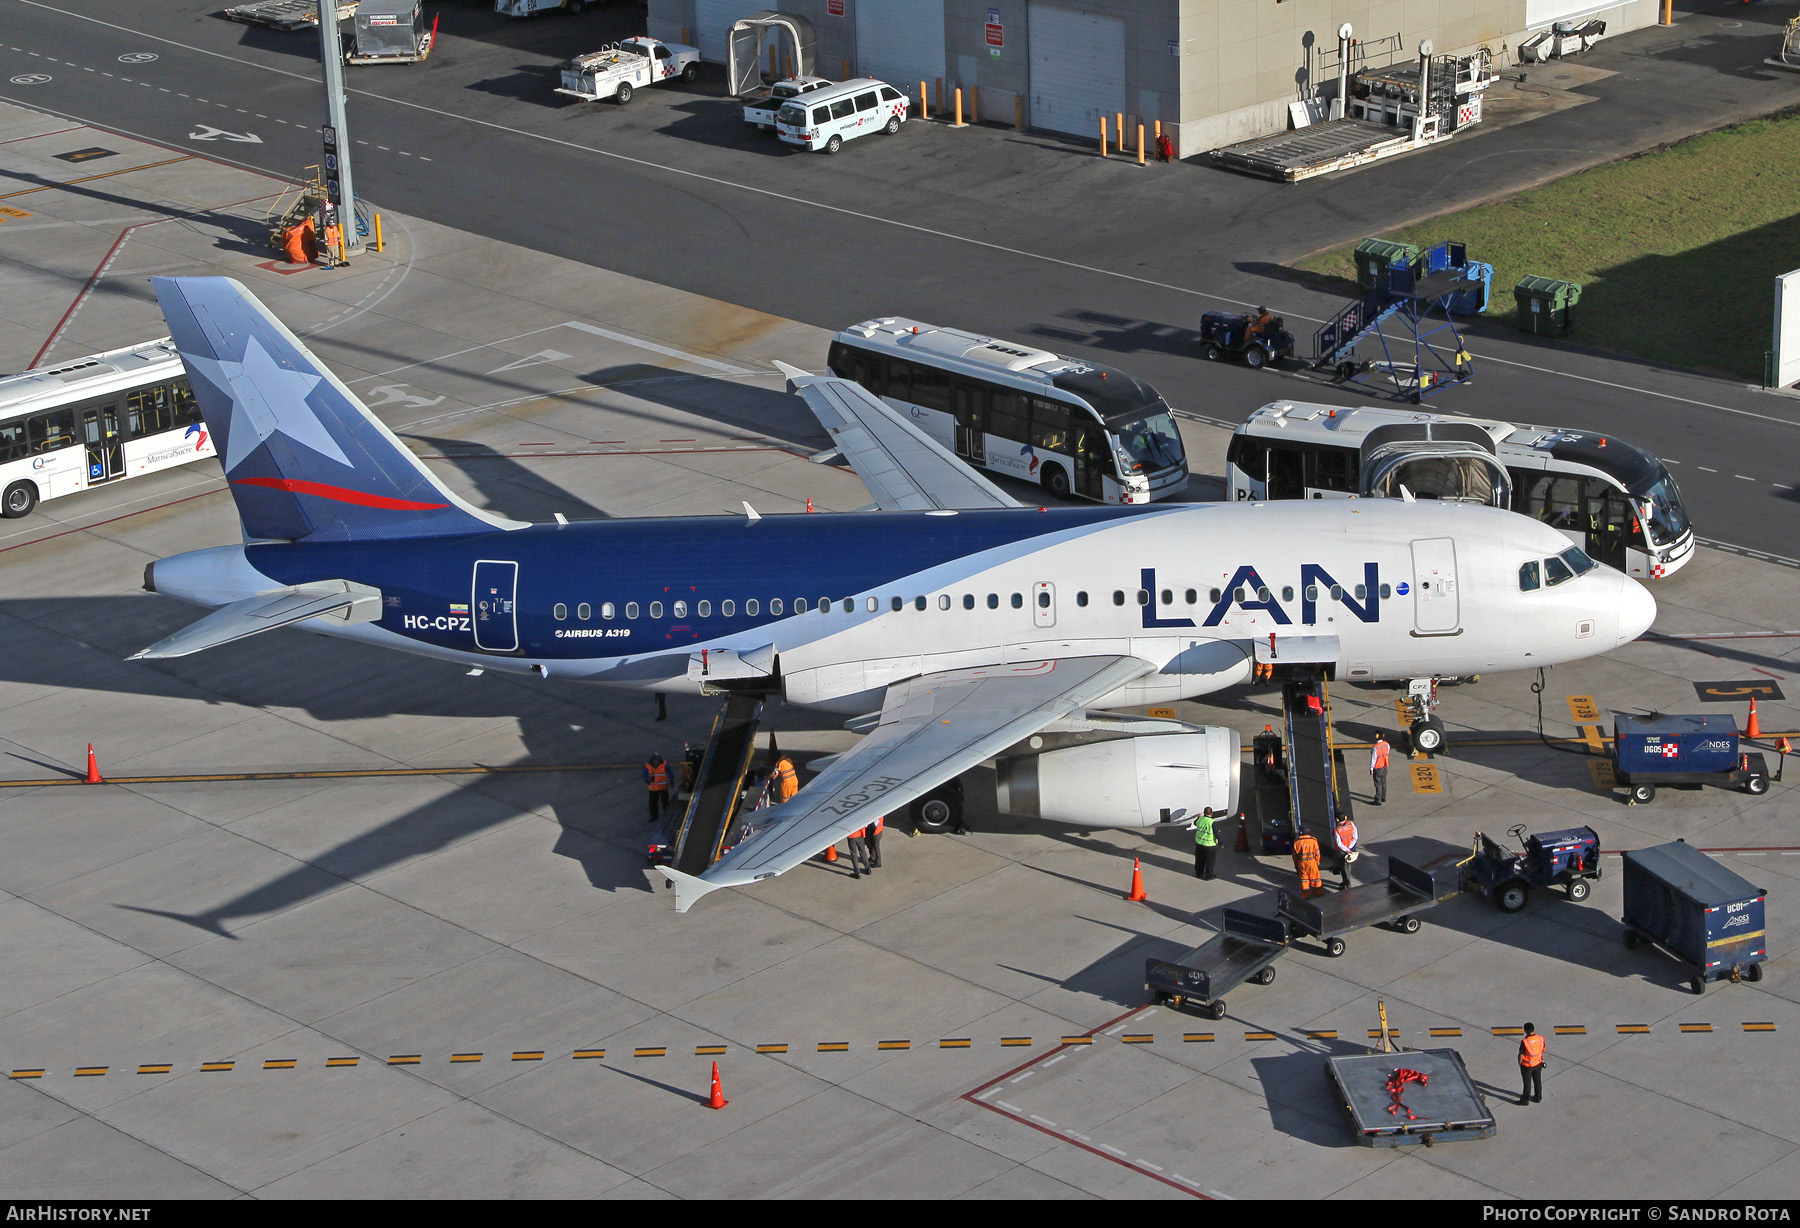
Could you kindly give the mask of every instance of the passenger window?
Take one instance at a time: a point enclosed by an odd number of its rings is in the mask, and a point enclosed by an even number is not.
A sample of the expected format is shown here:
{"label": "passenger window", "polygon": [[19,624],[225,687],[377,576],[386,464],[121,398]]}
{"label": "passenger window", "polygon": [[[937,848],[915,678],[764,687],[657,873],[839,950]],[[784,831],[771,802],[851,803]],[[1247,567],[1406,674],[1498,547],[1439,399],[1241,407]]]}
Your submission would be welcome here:
{"label": "passenger window", "polygon": [[759,615],[760,607],[759,602],[755,599],[747,599],[744,605],[745,614],[750,617],[755,617]]}
{"label": "passenger window", "polygon": [[615,618],[616,611],[614,603],[608,602],[602,604],[601,609],[602,619],[610,621]]}
{"label": "passenger window", "polygon": [[1390,598],[1392,594],[1391,585],[1384,583],[1380,585],[1378,590],[1380,599],[1385,600]]}
{"label": "passenger window", "polygon": [[1341,601],[1343,597],[1343,590],[1341,586],[1334,584],[1329,588],[1329,594],[1332,600],[1337,601]]}
{"label": "passenger window", "polygon": [[1019,609],[1023,607],[1023,599],[1022,594],[1016,592],[1011,595],[1011,606],[1015,609]]}
{"label": "passenger window", "polygon": [[686,618],[688,611],[688,607],[686,601],[677,601],[673,603],[673,616],[677,618]]}
{"label": "passenger window", "polygon": [[1165,589],[1161,591],[1161,605],[1168,606],[1173,604],[1173,594],[1171,590]]}
{"label": "passenger window", "polygon": [[1197,604],[1198,595],[1196,589],[1187,589],[1185,592],[1185,603],[1190,606]]}
{"label": "passenger window", "polygon": [[878,598],[871,596],[866,599],[866,608],[867,612],[874,613],[878,611]]}
{"label": "passenger window", "polygon": [[591,618],[592,610],[591,605],[587,603],[580,603],[577,608],[577,618],[582,621],[587,621]]}
{"label": "passenger window", "polygon": [[702,600],[697,603],[697,616],[703,618],[707,618],[711,616],[712,611],[711,606],[711,602],[707,600]]}
{"label": "passenger window", "polygon": [[898,360],[886,360],[883,365],[885,377],[883,387],[879,395],[885,395],[900,400],[910,400],[911,370],[909,363]]}
{"label": "passenger window", "polygon": [[39,453],[56,450],[74,443],[74,417],[72,408],[65,408],[34,416],[29,420],[28,429],[32,452]]}
{"label": "passenger window", "polygon": [[556,603],[553,608],[553,616],[555,620],[562,621],[566,619],[567,615],[567,605],[562,603]]}
{"label": "passenger window", "polygon": [[921,595],[915,597],[914,602],[915,609],[919,611],[924,611],[927,607],[927,600],[925,596]]}
{"label": "passenger window", "polygon": [[878,101],[876,91],[871,90],[861,94],[857,95],[855,99],[855,109],[859,112],[871,111],[876,108]]}
{"label": "passenger window", "polygon": [[898,596],[893,596],[890,600],[890,607],[892,612],[898,612],[902,610],[904,606],[904,599]]}
{"label": "passenger window", "polygon": [[974,594],[964,594],[962,600],[962,605],[965,610],[973,610],[976,604]]}
{"label": "passenger window", "polygon": [[1294,596],[1294,589],[1290,586],[1284,586],[1282,590],[1282,601],[1292,601]]}
{"label": "passenger window", "polygon": [[830,113],[829,108],[822,106],[812,108],[811,119],[812,125],[817,126],[825,125],[830,118]]}
{"label": "passenger window", "polygon": [[720,607],[720,611],[722,616],[727,618],[735,616],[736,610],[736,604],[734,600],[729,599],[721,600]]}
{"label": "passenger window", "polygon": [[1044,609],[1048,609],[1051,604],[1051,598],[1048,591],[1040,591],[1037,595],[1037,603],[1039,608]]}
{"label": "passenger window", "polygon": [[1034,396],[1031,400],[1031,442],[1034,447],[1065,454],[1070,453],[1069,435],[1071,423],[1069,406]]}
{"label": "passenger window", "polygon": [[1356,600],[1360,602],[1366,600],[1367,592],[1366,585],[1355,585],[1354,592]]}
{"label": "passenger window", "polygon": [[1540,564],[1535,560],[1524,563],[1519,570],[1519,590],[1524,591],[1534,591],[1540,588]]}
{"label": "passenger window", "polygon": [[1308,602],[1316,602],[1318,598],[1318,589],[1316,585],[1307,585],[1304,590],[1304,599]]}
{"label": "passenger window", "polygon": [[1246,598],[1246,591],[1243,587],[1239,587],[1233,590],[1232,599],[1234,603],[1241,604],[1245,602]]}
{"label": "passenger window", "polygon": [[169,388],[174,402],[175,425],[182,426],[202,422],[203,416],[189,385],[185,379],[173,381]]}
{"label": "passenger window", "polygon": [[1140,606],[1149,606],[1151,595],[1148,590],[1141,589],[1137,591],[1137,604]]}
{"label": "passenger window", "polygon": [[627,619],[636,620],[639,616],[639,605],[635,602],[631,602],[626,604],[625,610]]}
{"label": "passenger window", "polygon": [[999,598],[997,594],[991,593],[987,595],[987,607],[990,609],[997,609],[999,606]]}
{"label": "passenger window", "polygon": [[663,615],[663,604],[659,601],[653,601],[649,607],[649,616],[653,619],[660,619]]}
{"label": "passenger window", "polygon": [[1076,603],[1078,607],[1087,607],[1089,600],[1087,591],[1078,591],[1076,595]]}
{"label": "passenger window", "polygon": [[1209,595],[1208,599],[1210,603],[1217,604],[1222,596],[1221,589],[1214,588],[1209,590]]}
{"label": "passenger window", "polygon": [[804,598],[800,598],[794,600],[793,607],[794,614],[802,614],[808,612],[808,601]]}
{"label": "passenger window", "polygon": [[1269,589],[1265,587],[1259,587],[1257,590],[1257,598],[1259,602],[1268,602],[1271,598],[1271,594]]}
{"label": "passenger window", "polygon": [[1123,606],[1125,603],[1125,595],[1123,590],[1115,590],[1113,594],[1113,604],[1116,606]]}
{"label": "passenger window", "polygon": [[855,107],[852,98],[843,98],[830,103],[830,115],[832,119],[841,119],[849,117],[854,114]]}
{"label": "passenger window", "polygon": [[[817,607],[820,613],[827,614],[831,612],[832,601],[829,597],[818,600]],[[846,600],[846,612],[848,612],[851,604]]]}
{"label": "passenger window", "polygon": [[782,615],[784,611],[782,599],[771,599],[768,605],[769,614],[777,616]]}
{"label": "passenger window", "polygon": [[1547,586],[1553,587],[1573,578],[1574,572],[1564,563],[1559,556],[1544,560],[1544,574]]}
{"label": "passenger window", "polygon": [[940,610],[949,610],[951,606],[951,598],[947,595],[940,595],[938,601]]}
{"label": "passenger window", "polygon": [[667,47],[662,45],[659,45],[654,48],[655,57],[659,59],[671,59],[671,53]]}

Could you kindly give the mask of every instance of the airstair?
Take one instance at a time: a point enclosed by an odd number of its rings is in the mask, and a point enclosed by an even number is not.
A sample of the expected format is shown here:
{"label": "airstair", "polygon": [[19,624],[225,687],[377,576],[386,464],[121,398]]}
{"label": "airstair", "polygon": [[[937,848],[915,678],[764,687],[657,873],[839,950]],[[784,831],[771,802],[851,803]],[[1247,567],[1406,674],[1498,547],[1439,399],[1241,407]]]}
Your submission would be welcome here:
{"label": "airstair", "polygon": [[[1447,242],[1435,246],[1410,263],[1396,261],[1388,266],[1376,285],[1345,306],[1314,333],[1313,367],[1332,371],[1340,382],[1364,383],[1369,375],[1391,384],[1395,394],[1416,404],[1444,389],[1473,379],[1473,362],[1464,345],[1456,316],[1478,314],[1485,306],[1492,275],[1491,265],[1468,261],[1463,243]],[[1364,347],[1379,348],[1382,358],[1358,359],[1357,352]]]}
{"label": "airstair", "polygon": [[763,698],[756,695],[729,693],[716,717],[684,816],[669,842],[673,868],[696,877],[712,866],[736,840],[741,827],[744,784],[756,751],[755,741],[763,710]]}

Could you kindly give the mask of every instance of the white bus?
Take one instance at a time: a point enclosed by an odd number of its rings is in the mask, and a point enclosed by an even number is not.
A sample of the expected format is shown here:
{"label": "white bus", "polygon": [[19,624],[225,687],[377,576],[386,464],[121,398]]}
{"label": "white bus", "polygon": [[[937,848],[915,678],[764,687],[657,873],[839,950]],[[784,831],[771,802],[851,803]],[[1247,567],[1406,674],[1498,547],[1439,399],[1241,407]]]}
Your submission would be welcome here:
{"label": "white bus", "polygon": [[1383,496],[1460,499],[1507,507],[1556,527],[1593,558],[1638,578],[1664,578],[1693,557],[1695,537],[1673,478],[1655,455],[1620,439],[1595,433],[1380,407],[1346,408],[1284,401],[1262,406],[1237,428],[1227,452],[1228,497],[1235,500]]}
{"label": "white bus", "polygon": [[1059,497],[1077,496],[1114,504],[1144,503],[1181,492],[1189,479],[1184,447],[1169,408],[1154,388],[1117,370],[986,337],[898,318],[883,318],[852,326],[834,337],[827,362],[832,372],[878,394],[946,448],[974,466],[1037,483]]}
{"label": "white bus", "polygon": [[0,378],[0,514],[13,519],[29,514],[39,501],[216,455],[174,344],[167,338]]}

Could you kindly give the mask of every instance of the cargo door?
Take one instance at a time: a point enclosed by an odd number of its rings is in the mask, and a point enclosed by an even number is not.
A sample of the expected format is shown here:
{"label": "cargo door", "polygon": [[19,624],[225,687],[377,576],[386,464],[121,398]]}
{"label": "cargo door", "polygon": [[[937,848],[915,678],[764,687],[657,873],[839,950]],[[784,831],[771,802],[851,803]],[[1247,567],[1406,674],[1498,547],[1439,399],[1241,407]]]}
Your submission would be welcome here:
{"label": "cargo door", "polygon": [[918,82],[925,81],[933,93],[933,107],[941,105],[936,96],[937,82],[946,74],[945,0],[864,0],[855,5],[856,46],[855,75],[883,80],[912,98],[916,116]]}
{"label": "cargo door", "polygon": [[1126,111],[1125,60],[1125,29],[1123,19],[1035,1],[1029,5],[1028,20],[1030,111],[1031,126],[1088,137],[1097,137],[1100,118],[1107,117],[1110,143],[1117,143],[1115,115]]}
{"label": "cargo door", "polygon": [[512,561],[482,561],[475,563],[471,606],[473,618],[475,646],[482,651],[502,653],[516,652],[518,648],[515,605],[518,564]]}
{"label": "cargo door", "polygon": [[1414,565],[1415,629],[1419,635],[1452,635],[1460,632],[1459,598],[1454,540],[1449,538],[1415,540],[1412,544]]}

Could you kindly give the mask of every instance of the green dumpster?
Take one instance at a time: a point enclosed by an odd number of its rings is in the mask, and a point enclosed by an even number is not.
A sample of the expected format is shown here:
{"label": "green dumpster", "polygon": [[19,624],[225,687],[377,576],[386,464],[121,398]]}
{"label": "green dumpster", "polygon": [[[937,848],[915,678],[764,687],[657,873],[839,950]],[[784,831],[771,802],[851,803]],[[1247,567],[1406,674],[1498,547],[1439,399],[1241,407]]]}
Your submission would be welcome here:
{"label": "green dumpster", "polygon": [[1580,298],[1581,286],[1575,283],[1532,275],[1524,276],[1515,286],[1516,322],[1521,331],[1537,334],[1560,334],[1568,332],[1572,325],[1572,310]]}
{"label": "green dumpster", "polygon": [[1381,285],[1390,265],[1395,262],[1410,263],[1418,257],[1421,249],[1416,245],[1375,238],[1365,238],[1355,247],[1354,256],[1358,285],[1366,291]]}

